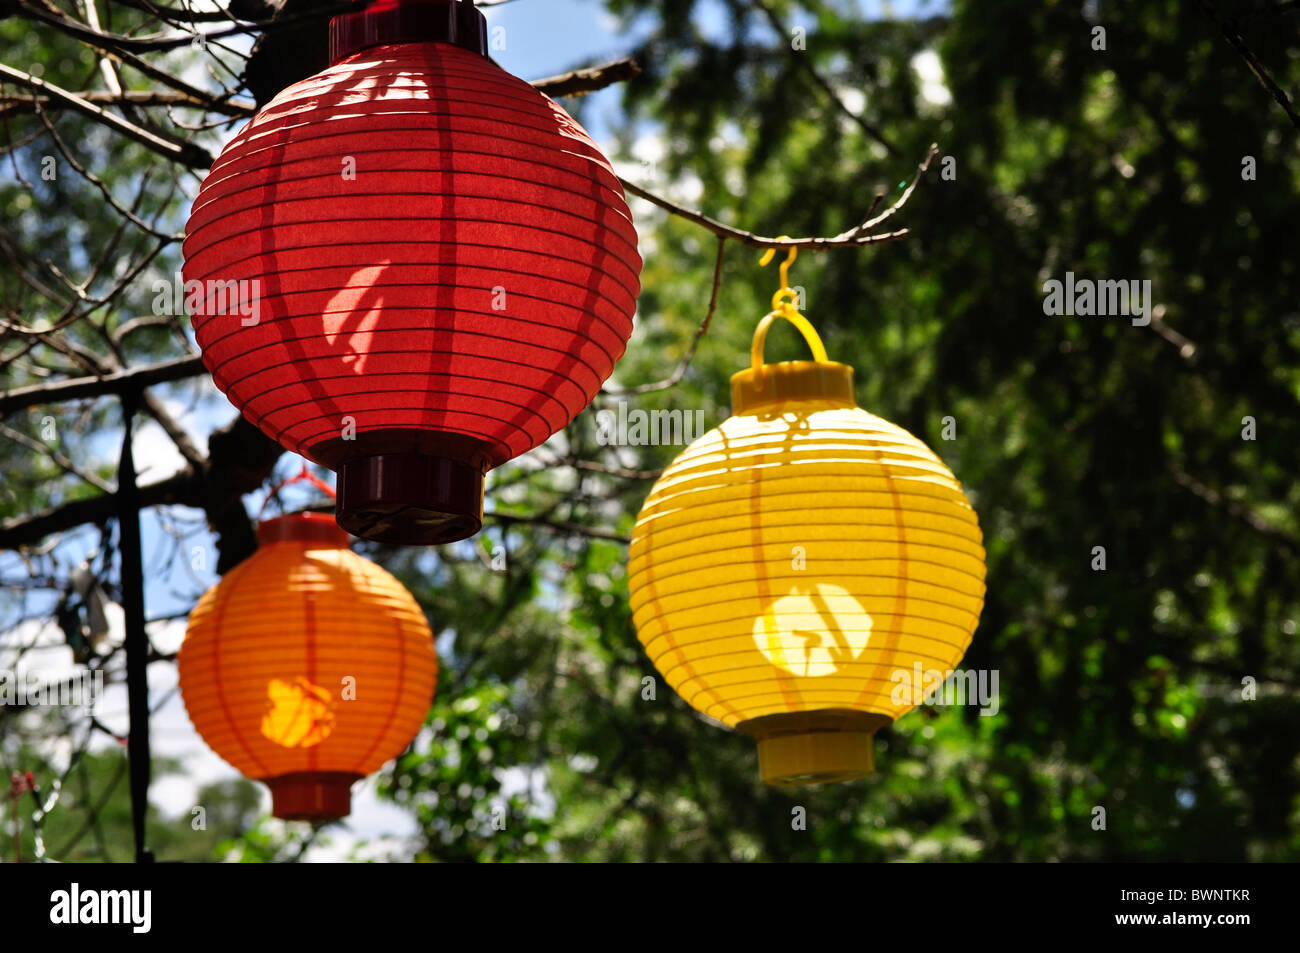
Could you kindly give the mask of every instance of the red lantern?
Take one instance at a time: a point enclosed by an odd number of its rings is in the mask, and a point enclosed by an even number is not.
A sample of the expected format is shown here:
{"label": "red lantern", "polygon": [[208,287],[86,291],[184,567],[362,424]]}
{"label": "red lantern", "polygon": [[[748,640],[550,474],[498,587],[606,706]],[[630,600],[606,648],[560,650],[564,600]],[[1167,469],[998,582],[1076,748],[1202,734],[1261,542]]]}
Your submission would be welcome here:
{"label": "red lantern", "polygon": [[470,4],[451,0],[379,0],[364,11],[333,18],[330,68],[281,92],[223,150],[195,200],[184,243],[186,294],[202,356],[217,385],[248,419],[288,449],[339,472],[338,524],[356,536],[400,544],[432,544],[465,538],[481,528],[484,472],[544,442],[588,405],[624,352],[632,327],[641,264],[629,210],[613,168],[581,127],[558,105],[486,58],[486,21]]}

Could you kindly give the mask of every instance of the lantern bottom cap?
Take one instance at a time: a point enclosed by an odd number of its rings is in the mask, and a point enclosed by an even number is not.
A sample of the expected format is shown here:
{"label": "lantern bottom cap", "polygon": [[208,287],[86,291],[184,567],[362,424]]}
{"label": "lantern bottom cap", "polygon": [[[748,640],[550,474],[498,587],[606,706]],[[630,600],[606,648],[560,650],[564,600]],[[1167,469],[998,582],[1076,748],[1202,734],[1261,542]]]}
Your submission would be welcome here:
{"label": "lantern bottom cap", "polygon": [[482,528],[484,473],[478,466],[459,460],[408,452],[382,453],[345,460],[338,468],[337,525],[356,537],[394,545],[438,545],[472,537]]}
{"label": "lantern bottom cap", "polygon": [[887,716],[872,713],[823,711],[769,716],[740,724],[737,728],[756,737],[761,780],[765,783],[778,786],[801,786],[840,782],[862,778],[874,773],[874,733],[891,720]]}
{"label": "lantern bottom cap", "polygon": [[362,775],[344,772],[300,772],[264,779],[272,794],[272,815],[283,820],[309,821],[319,823],[336,820],[349,814],[351,806],[351,787]]}

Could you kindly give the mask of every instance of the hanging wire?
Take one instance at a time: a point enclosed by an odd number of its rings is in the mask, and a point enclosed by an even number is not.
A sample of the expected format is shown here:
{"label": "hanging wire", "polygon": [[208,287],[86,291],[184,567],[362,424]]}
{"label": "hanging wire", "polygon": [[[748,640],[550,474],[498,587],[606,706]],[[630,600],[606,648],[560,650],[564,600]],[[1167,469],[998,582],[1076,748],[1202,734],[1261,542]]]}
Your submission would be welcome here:
{"label": "hanging wire", "polygon": [[310,472],[304,461],[299,472],[293,476],[279,482],[269,491],[258,512],[258,519],[261,519],[272,499],[276,501],[281,513],[285,513],[283,501],[279,495],[281,490],[296,483],[303,482],[308,482],[324,493],[331,499],[336,499],[336,493],[334,489]]}

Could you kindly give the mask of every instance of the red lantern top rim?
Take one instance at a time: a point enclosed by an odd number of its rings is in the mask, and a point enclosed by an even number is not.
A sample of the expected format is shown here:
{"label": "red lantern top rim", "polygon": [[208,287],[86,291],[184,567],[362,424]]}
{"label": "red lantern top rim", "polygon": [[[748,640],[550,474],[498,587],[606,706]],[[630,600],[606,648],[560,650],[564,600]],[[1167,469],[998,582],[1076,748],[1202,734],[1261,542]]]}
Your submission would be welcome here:
{"label": "red lantern top rim", "polygon": [[349,534],[339,527],[332,515],[324,513],[301,512],[282,516],[260,522],[257,531],[259,544],[264,545],[282,542],[318,542],[348,549],[351,541]]}
{"label": "red lantern top rim", "polygon": [[342,14],[331,19],[329,30],[331,66],[357,52],[378,45],[419,42],[440,42],[452,44],[487,57],[487,28],[485,16],[471,3],[466,0],[375,0],[363,10],[353,13]]}

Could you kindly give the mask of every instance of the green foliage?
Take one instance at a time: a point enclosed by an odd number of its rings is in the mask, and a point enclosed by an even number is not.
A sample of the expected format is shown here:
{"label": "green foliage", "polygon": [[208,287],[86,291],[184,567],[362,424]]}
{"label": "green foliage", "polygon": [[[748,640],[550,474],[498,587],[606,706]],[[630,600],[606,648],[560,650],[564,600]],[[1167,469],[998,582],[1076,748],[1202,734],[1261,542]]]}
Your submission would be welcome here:
{"label": "green foliage", "polygon": [[[5,795],[0,811],[0,826],[5,860],[14,860],[13,832],[15,804],[8,791],[9,769],[30,772],[48,811],[38,827],[46,859],[63,862],[130,862],[133,858],[132,820],[125,749],[82,753],[69,768],[65,761],[54,762],[33,749],[19,749],[5,765]],[[147,842],[157,858],[172,861],[200,861],[226,855],[244,831],[256,822],[261,801],[257,785],[242,779],[201,788],[195,802],[204,812],[170,816],[151,809],[147,831]],[[24,861],[36,860],[37,804],[31,793],[25,793],[17,800],[19,854]],[[154,782],[184,774],[184,765],[174,759],[153,758]],[[58,783],[57,800],[49,803]]]}

